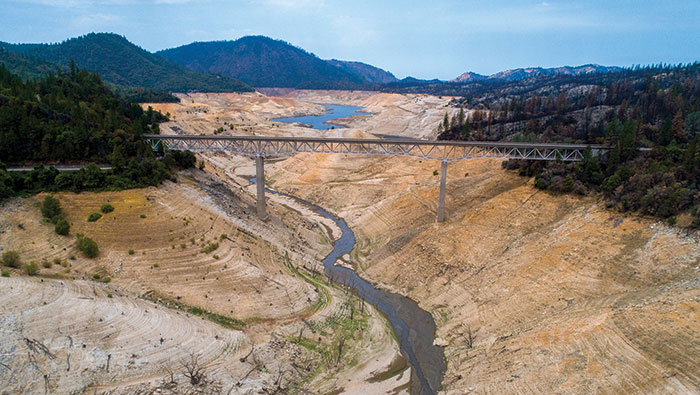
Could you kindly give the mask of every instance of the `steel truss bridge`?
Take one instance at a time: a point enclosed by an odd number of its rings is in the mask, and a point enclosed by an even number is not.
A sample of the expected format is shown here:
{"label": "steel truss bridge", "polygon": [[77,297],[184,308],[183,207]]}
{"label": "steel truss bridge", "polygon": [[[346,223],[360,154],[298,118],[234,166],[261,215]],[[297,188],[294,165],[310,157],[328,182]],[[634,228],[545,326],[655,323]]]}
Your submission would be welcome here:
{"label": "steel truss bridge", "polygon": [[[437,219],[440,223],[445,218],[445,190],[447,162],[481,158],[491,158],[552,161],[558,160],[569,162],[582,160],[584,151],[589,146],[569,144],[533,144],[527,143],[493,142],[433,141],[411,139],[362,139],[328,138],[227,136],[145,135],[145,139],[156,151],[161,146],[170,150],[188,150],[196,152],[213,151],[227,152],[256,158],[256,180],[264,180],[264,158],[282,157],[299,153],[326,153],[393,156],[407,156],[442,162]],[[257,182],[257,211],[259,216],[263,218],[267,216],[265,207],[264,182]],[[592,156],[598,156],[610,149],[604,146],[595,145],[591,147]]]}

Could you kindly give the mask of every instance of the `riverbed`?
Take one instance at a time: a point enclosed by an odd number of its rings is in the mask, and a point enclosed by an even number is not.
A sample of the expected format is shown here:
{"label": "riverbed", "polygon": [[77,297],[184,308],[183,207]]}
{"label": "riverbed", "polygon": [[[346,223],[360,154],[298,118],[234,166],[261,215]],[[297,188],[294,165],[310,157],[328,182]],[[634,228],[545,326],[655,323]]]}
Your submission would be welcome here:
{"label": "riverbed", "polygon": [[[335,264],[340,257],[351,252],[356,242],[355,235],[345,221],[320,207],[295,196],[265,188],[266,192],[289,197],[311,208],[323,217],[333,220],[343,233],[333,244],[333,250],[322,260],[326,277],[354,289],[361,298],[374,306],[385,315],[399,339],[401,352],[411,366],[411,394],[430,395],[435,394],[439,391],[446,368],[443,348],[433,344],[436,326],[432,315],[419,307],[416,302],[404,296],[377,288],[350,269]],[[251,182],[256,184],[256,178],[252,178]]]}

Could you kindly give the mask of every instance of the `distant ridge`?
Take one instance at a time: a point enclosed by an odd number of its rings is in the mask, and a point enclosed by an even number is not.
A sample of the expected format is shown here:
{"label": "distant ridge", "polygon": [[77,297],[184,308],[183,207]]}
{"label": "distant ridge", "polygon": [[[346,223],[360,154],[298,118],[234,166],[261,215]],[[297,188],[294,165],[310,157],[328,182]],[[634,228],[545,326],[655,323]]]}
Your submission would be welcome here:
{"label": "distant ridge", "polygon": [[264,36],[246,36],[234,41],[198,42],[157,52],[158,54],[192,70],[213,72],[237,78],[254,87],[314,88],[319,89],[352,89],[380,81],[395,79],[392,74],[372,66],[357,62],[327,61],[319,58],[315,55],[284,41],[272,39]]}
{"label": "distant ridge", "polygon": [[399,80],[390,72],[374,66],[360,62],[352,61],[346,61],[331,59],[326,62],[341,68],[346,71],[359,76],[363,78],[366,83],[375,84],[382,84],[395,82]]}
{"label": "distant ridge", "polygon": [[78,67],[97,72],[104,81],[124,86],[133,86],[178,92],[195,91],[220,92],[229,92],[252,91],[250,87],[233,78],[207,73],[194,72],[166,59],[151,53],[135,45],[122,36],[111,33],[92,33],[55,44],[16,44],[0,43],[0,47],[7,51],[19,54],[29,59],[36,59],[66,67],[73,59]]}
{"label": "distant ridge", "polygon": [[491,80],[514,81],[535,77],[557,75],[570,75],[575,76],[594,73],[607,73],[621,71],[623,68],[612,66],[605,66],[594,64],[588,64],[579,66],[567,66],[552,68],[543,68],[539,67],[531,68],[519,68],[500,72],[487,76],[471,72],[467,72],[449,81],[456,83],[466,83],[484,80]]}

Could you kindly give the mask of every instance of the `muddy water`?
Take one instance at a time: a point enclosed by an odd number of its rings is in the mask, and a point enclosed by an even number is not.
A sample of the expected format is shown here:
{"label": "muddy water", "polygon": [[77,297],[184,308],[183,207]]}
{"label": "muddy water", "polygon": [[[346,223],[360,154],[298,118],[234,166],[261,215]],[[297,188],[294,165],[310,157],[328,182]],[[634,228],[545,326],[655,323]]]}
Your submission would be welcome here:
{"label": "muddy water", "polygon": [[[334,247],[330,254],[322,260],[326,276],[336,281],[355,289],[360,297],[374,306],[386,316],[399,338],[402,355],[406,358],[412,368],[411,387],[411,393],[425,395],[438,393],[446,368],[443,348],[433,345],[435,330],[435,323],[431,314],[421,309],[416,302],[404,296],[384,290],[378,289],[357,275],[354,271],[347,268],[334,265],[337,259],[350,252],[354,248],[356,240],[353,232],[342,218],[337,217],[320,207],[297,197],[272,190],[266,189],[267,192],[289,197],[310,207],[319,214],[334,221],[342,231],[341,237],[334,242]],[[254,177],[251,182],[256,182]]]}

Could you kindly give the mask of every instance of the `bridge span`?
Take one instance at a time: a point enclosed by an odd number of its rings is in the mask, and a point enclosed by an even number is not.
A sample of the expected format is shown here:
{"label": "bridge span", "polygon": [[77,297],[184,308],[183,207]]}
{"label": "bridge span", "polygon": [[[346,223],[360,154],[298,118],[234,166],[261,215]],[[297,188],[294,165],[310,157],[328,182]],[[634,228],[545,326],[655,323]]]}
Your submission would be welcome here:
{"label": "bridge span", "polygon": [[[170,150],[188,150],[196,152],[209,151],[220,151],[255,157],[256,161],[257,213],[261,218],[267,217],[266,210],[264,180],[264,159],[303,153],[330,153],[368,155],[407,156],[431,160],[437,160],[441,162],[439,199],[437,213],[437,222],[443,222],[445,217],[445,191],[447,162],[481,158],[492,158],[553,161],[558,160],[569,162],[582,160],[584,151],[589,146],[577,144],[536,144],[528,143],[494,142],[434,141],[407,139],[364,139],[240,136],[145,135],[145,140],[156,150],[161,146]],[[610,148],[600,145],[591,145],[592,155],[599,156]]]}

